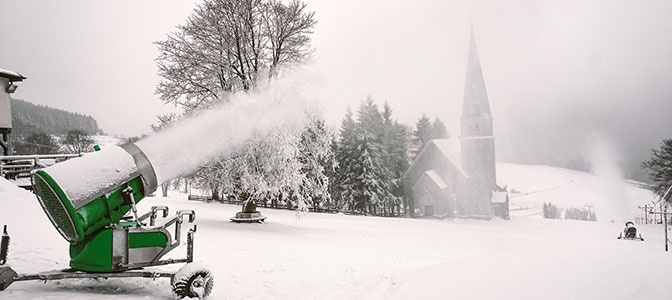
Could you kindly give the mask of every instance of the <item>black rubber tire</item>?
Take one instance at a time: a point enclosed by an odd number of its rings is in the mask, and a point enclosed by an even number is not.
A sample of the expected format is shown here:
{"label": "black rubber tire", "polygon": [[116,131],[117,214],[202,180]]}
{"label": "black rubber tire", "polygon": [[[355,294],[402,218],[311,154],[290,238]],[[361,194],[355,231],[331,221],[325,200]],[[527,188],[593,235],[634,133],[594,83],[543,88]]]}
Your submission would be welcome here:
{"label": "black rubber tire", "polygon": [[171,285],[173,293],[180,299],[187,297],[191,298],[206,299],[210,294],[214,286],[214,278],[208,269],[194,264],[187,264],[180,269],[171,279]]}

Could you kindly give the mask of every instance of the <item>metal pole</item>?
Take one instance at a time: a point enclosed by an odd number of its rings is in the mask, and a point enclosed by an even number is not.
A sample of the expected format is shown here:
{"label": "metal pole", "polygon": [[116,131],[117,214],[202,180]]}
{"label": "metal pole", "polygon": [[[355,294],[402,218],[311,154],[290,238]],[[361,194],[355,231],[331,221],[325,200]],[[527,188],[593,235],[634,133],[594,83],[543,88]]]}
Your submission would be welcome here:
{"label": "metal pole", "polygon": [[665,250],[667,253],[668,249],[668,236],[667,223],[667,219],[666,210],[661,216],[663,217],[664,221],[665,240]]}

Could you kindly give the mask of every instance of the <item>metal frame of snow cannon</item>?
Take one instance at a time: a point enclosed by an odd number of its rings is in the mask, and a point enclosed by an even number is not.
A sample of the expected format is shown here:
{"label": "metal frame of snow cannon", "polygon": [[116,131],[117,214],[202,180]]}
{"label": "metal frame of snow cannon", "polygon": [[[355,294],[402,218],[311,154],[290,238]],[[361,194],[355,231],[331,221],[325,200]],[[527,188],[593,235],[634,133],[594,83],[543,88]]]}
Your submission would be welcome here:
{"label": "metal frame of snow cannon", "polygon": [[[195,211],[187,210],[181,210],[167,222],[157,227],[153,227],[130,225],[114,226],[113,230],[131,230],[137,232],[150,232],[154,230],[167,231],[167,227],[175,225],[175,239],[165,248],[152,261],[128,264],[120,263],[115,271],[109,272],[88,272],[72,269],[53,270],[34,274],[18,274],[10,266],[4,266],[7,260],[9,237],[6,230],[6,225],[1,239],[4,250],[0,258],[0,291],[4,290],[13,283],[19,281],[29,281],[34,280],[41,281],[71,279],[96,279],[119,278],[150,278],[154,280],[158,278],[170,278],[173,292],[182,297],[197,297],[201,299],[206,299],[210,292],[213,284],[211,276],[207,270],[201,271],[211,277],[204,281],[208,285],[206,293],[204,287],[195,285],[195,281],[191,274],[187,274],[186,290],[178,290],[180,282],[175,280],[185,267],[193,262],[193,250],[194,236],[198,226],[191,227],[187,234],[187,241],[186,258],[160,260],[161,257],[179,246],[181,242],[181,226],[184,221],[185,216],[188,216],[187,222],[192,223],[195,219]],[[184,267],[176,272],[149,271],[143,268],[172,264],[187,263]],[[163,218],[167,217],[168,209],[164,206],[154,206],[151,211],[139,218],[139,222],[150,217],[150,223],[156,220],[158,211],[163,211]],[[194,290],[201,288],[201,294]]]}
{"label": "metal frame of snow cannon", "polygon": [[622,233],[619,234],[618,239],[633,240],[637,240],[644,241],[644,240],[641,235],[642,234],[637,235],[637,230],[633,222],[629,221],[625,223],[625,227]]}
{"label": "metal frame of snow cannon", "polygon": [[[136,205],[146,195],[156,190],[157,182],[153,167],[141,149],[130,143],[106,151],[102,151],[31,173],[32,184],[39,203],[56,229],[70,244],[70,269],[55,270],[34,274],[18,274],[8,266],[0,266],[0,292],[16,281],[39,280],[54,280],[80,278],[130,278],[134,277],[153,278],[170,277],[173,291],[177,296],[207,298],[214,284],[214,278],[206,268],[193,264],[193,248],[196,225],[189,229],[187,236],[186,259],[160,259],[181,244],[182,222],[195,222],[195,212],[191,210],[181,210],[163,224],[156,226],[157,217],[168,218],[168,206],[153,206],[149,212],[139,216]],[[77,170],[83,178],[100,178],[106,185],[100,186],[90,194],[77,194],[80,185],[70,179],[71,170]],[[149,271],[143,268],[177,263],[187,263],[176,272]],[[109,161],[118,162],[116,172],[124,175],[96,177],[96,172],[107,170]],[[9,236],[5,234],[2,243],[9,245]],[[0,260],[5,261],[8,247],[4,246],[4,257]],[[174,239],[169,230],[169,226],[174,226]],[[145,223],[149,218],[149,227]],[[119,170],[131,172],[124,173]]]}

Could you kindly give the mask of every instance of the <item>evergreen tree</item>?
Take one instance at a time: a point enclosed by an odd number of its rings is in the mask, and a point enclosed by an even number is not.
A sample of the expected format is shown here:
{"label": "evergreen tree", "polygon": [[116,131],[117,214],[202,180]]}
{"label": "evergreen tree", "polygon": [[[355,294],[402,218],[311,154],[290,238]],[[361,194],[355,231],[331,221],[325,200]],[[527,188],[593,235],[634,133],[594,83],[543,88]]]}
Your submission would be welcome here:
{"label": "evergreen tree", "polygon": [[328,179],[328,190],[330,197],[327,207],[336,209],[340,208],[336,198],[338,187],[338,161],[336,157],[339,149],[338,141],[335,134],[332,134],[330,138],[331,138],[330,147],[331,148],[330,155],[326,158],[324,163],[325,173]]}
{"label": "evergreen tree", "polygon": [[392,119],[392,109],[386,101],[382,112],[385,136],[384,141],[386,160],[386,167],[388,171],[389,178],[389,192],[391,195],[385,202],[383,207],[385,214],[392,213],[395,207],[398,207],[402,199],[402,191],[400,181],[402,175],[408,168],[409,164],[407,152],[408,148],[408,132],[406,126]]}
{"label": "evergreen tree", "polygon": [[337,208],[343,208],[349,210],[354,210],[353,203],[356,194],[355,183],[357,176],[357,172],[354,161],[356,154],[356,124],[354,120],[352,110],[348,107],[346,114],[342,122],[340,130],[340,138],[335,156],[337,164],[334,193],[335,199],[335,204]]}
{"label": "evergreen tree", "polygon": [[414,155],[416,156],[420,153],[433,137],[433,131],[431,122],[429,118],[425,114],[417,121],[415,130],[413,133],[413,142],[416,149]]}
{"label": "evergreen tree", "polygon": [[432,139],[445,139],[450,137],[447,129],[443,122],[437,117],[438,118],[435,118],[432,124]]}
{"label": "evergreen tree", "polygon": [[[663,140],[659,148],[660,149],[652,149],[650,158],[642,164],[643,168],[647,169],[650,177],[654,183],[654,191],[662,196],[672,185],[672,138]],[[672,201],[672,197],[668,196],[667,201]]]}
{"label": "evergreen tree", "polygon": [[357,159],[359,174],[357,185],[359,192],[358,197],[356,200],[358,209],[363,212],[367,211],[376,215],[382,207],[384,202],[393,196],[389,192],[389,182],[391,178],[391,174],[386,166],[387,157],[383,143],[385,134],[383,117],[373,99],[369,98],[361,103],[358,111],[357,136]]}

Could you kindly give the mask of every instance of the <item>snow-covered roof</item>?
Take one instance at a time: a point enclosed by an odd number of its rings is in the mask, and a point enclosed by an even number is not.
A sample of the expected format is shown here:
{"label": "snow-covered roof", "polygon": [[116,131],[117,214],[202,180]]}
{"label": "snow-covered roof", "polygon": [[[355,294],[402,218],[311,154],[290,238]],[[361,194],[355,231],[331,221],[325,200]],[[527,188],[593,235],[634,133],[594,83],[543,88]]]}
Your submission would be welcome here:
{"label": "snow-covered roof", "polygon": [[429,170],[425,172],[426,175],[435,182],[437,186],[441,189],[447,188],[448,186],[445,182],[437,172],[433,170]]}
{"label": "snow-covered roof", "polygon": [[0,77],[9,79],[11,81],[18,82],[24,80],[22,79],[26,79],[26,77],[17,72],[7,70],[3,69],[0,68]]}
{"label": "snow-covered roof", "polygon": [[492,192],[492,197],[491,202],[494,203],[506,203],[507,196],[507,192]]}
{"label": "snow-covered roof", "polygon": [[463,171],[461,163],[460,143],[460,139],[434,139],[430,141],[432,142],[451,162],[455,167],[463,176],[468,177],[465,171]]}

